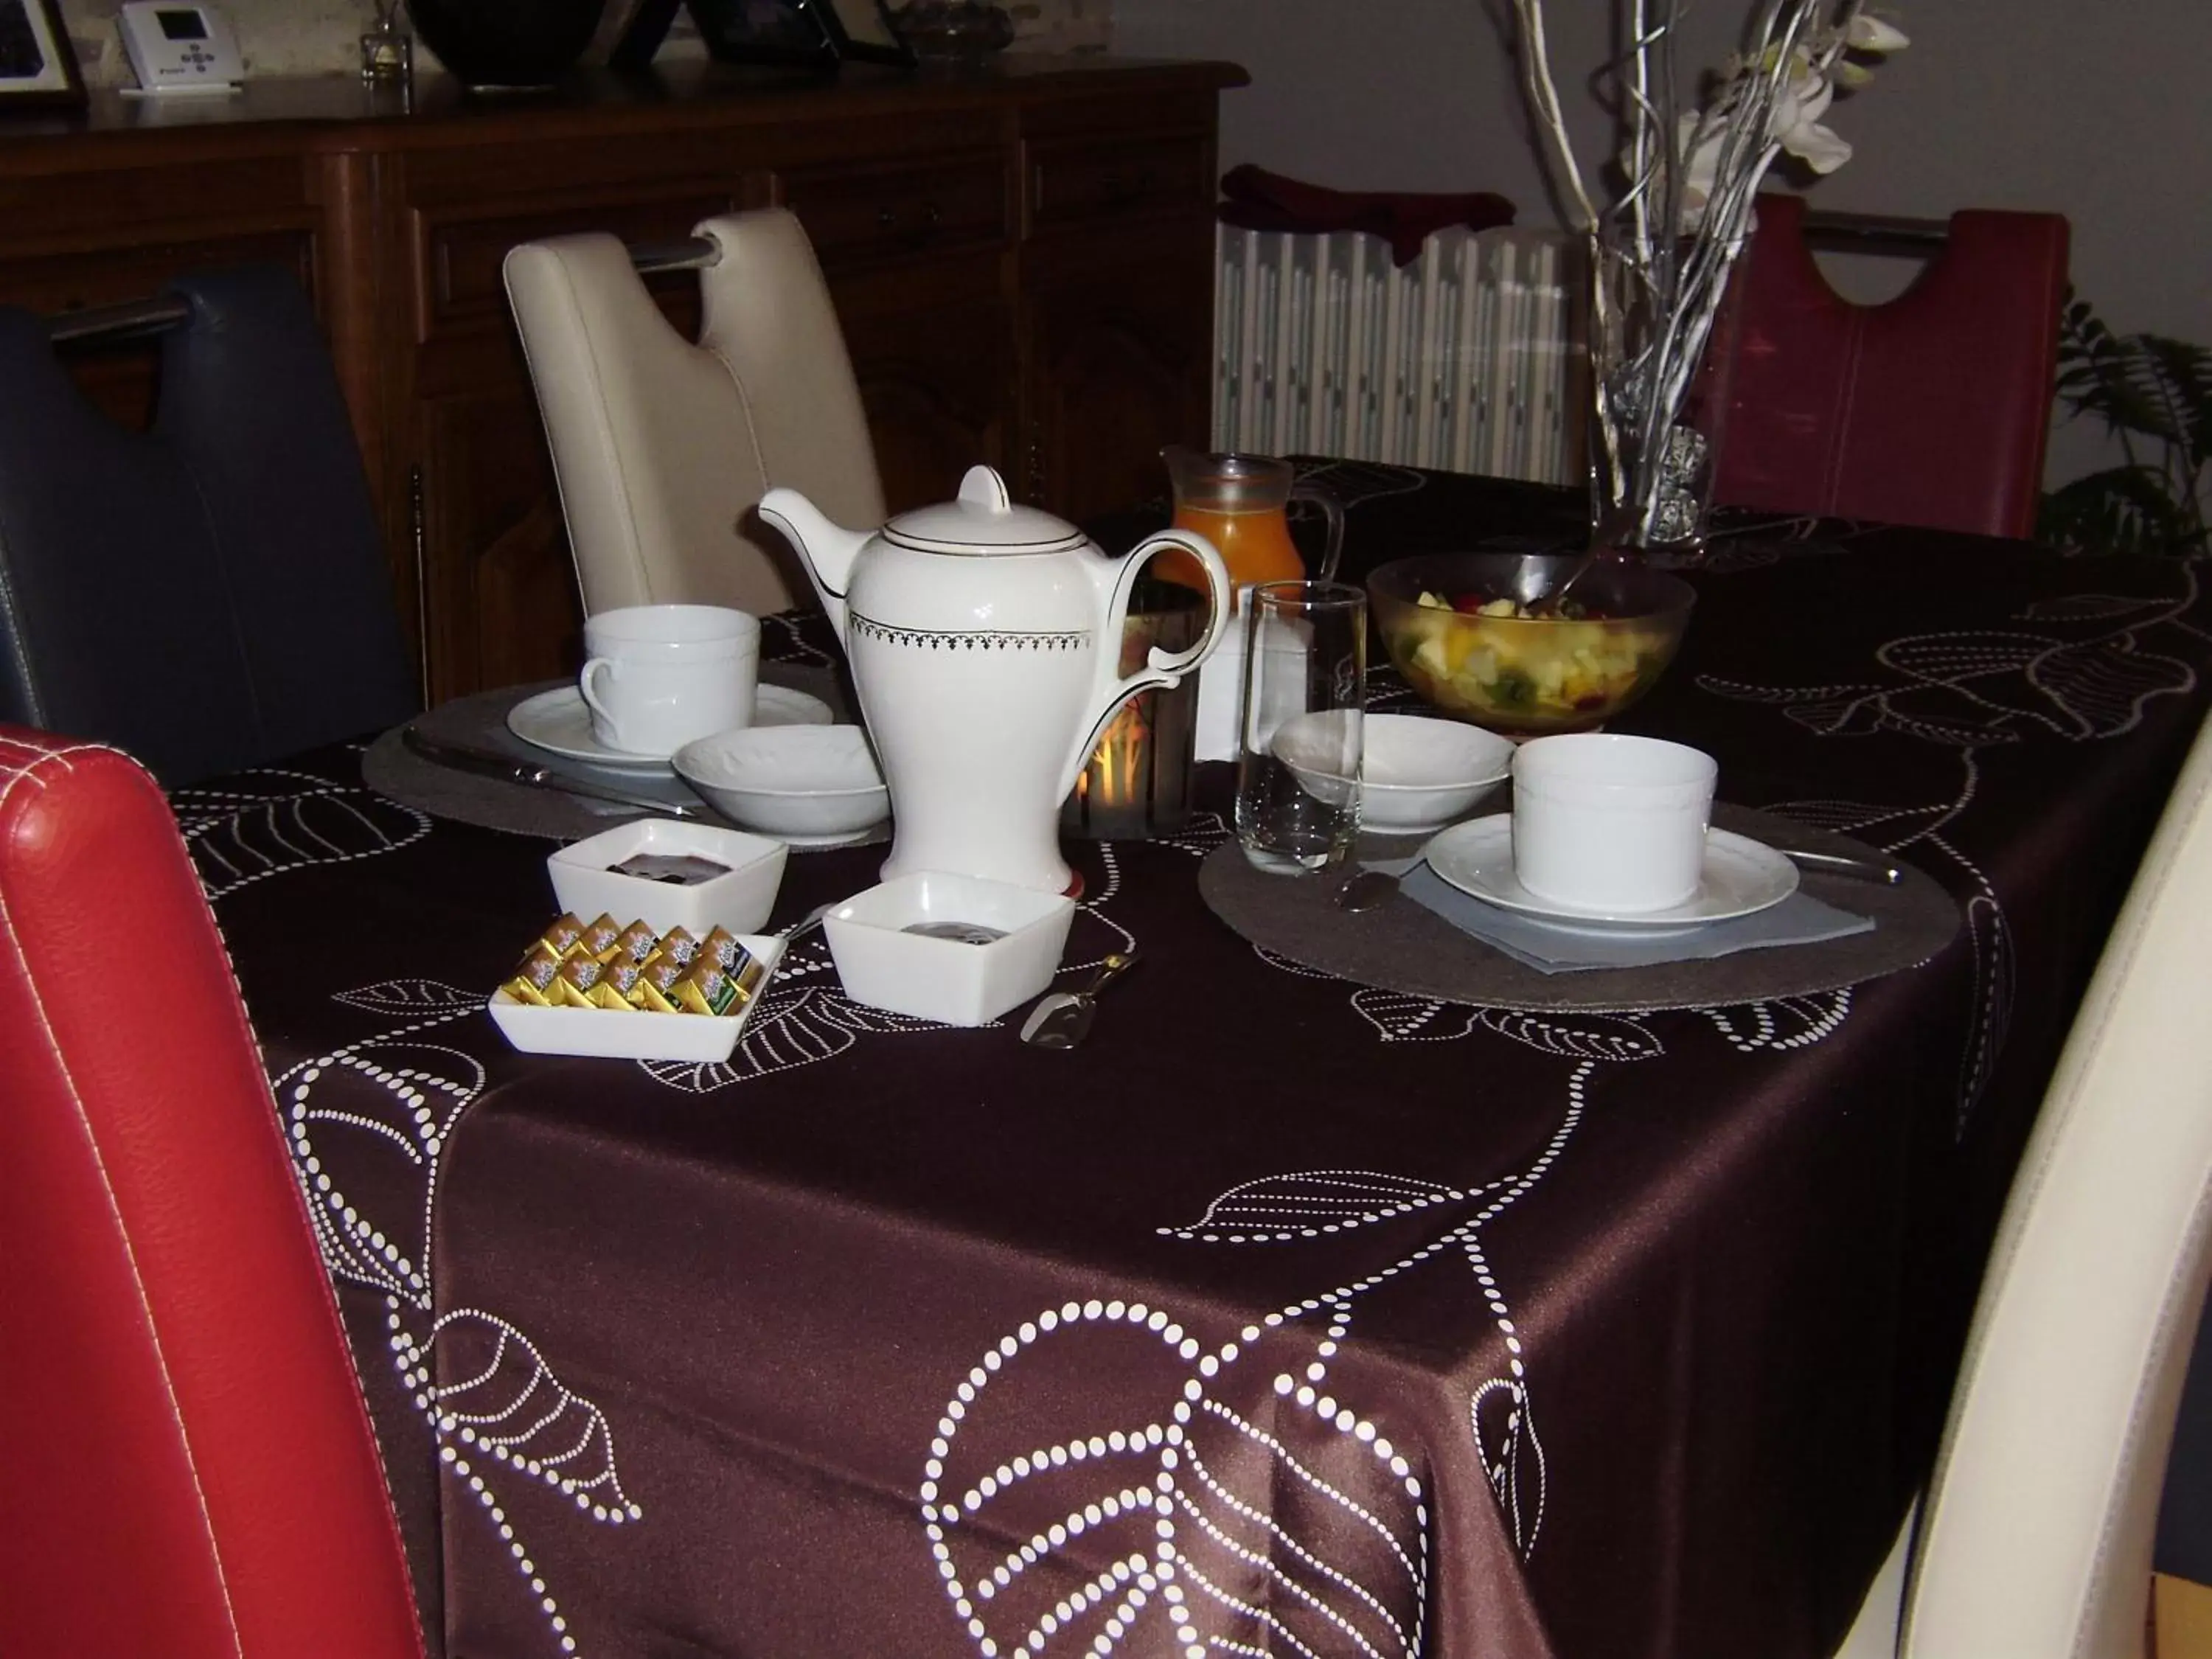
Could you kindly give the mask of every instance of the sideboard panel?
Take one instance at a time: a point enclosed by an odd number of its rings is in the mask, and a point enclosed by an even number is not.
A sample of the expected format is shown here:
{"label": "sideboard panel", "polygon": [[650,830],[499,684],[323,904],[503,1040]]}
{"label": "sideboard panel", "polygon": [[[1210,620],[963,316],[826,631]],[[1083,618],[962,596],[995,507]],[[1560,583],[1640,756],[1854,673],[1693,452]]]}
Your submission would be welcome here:
{"label": "sideboard panel", "polygon": [[[105,94],[82,117],[0,127],[0,301],[51,312],[139,297],[191,267],[271,259],[296,272],[318,302],[385,522],[394,586],[432,700],[574,669],[581,623],[550,465],[501,280],[501,260],[518,241],[592,229],[636,242],[669,242],[714,213],[781,202],[806,225],[832,287],[893,510],[948,496],[967,465],[990,462],[1029,500],[1080,517],[1157,490],[1158,447],[1206,439],[1216,99],[1243,74],[1229,65],[1008,59],[988,76],[940,82],[854,67],[834,84],[801,85],[704,69],[641,97],[635,83],[585,80],[552,100],[477,102],[433,80],[413,111],[377,106],[353,82],[257,82],[224,110],[169,129]],[[143,425],[155,396],[149,352],[75,354],[78,378],[118,420]],[[673,272],[649,283],[675,326],[696,330],[696,279]]]}

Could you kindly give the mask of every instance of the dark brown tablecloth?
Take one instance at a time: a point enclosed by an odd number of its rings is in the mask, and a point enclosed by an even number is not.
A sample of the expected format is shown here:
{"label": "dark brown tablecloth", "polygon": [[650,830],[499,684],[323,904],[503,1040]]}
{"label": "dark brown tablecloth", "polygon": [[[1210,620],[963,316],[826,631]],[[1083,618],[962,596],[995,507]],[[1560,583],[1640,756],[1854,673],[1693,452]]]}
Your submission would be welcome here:
{"label": "dark brown tablecloth", "polygon": [[[2209,607],[2185,565],[2055,556],[1964,537],[1783,524],[1724,542],[1668,682],[1621,723],[1714,751],[1724,797],[1888,848],[1949,890],[1968,925],[1927,965],[1816,996],[1626,1015],[1515,1013],[1364,988],[1268,960],[1208,914],[1194,886],[1218,820],[1172,842],[1071,848],[1088,885],[1066,957],[1070,971],[1134,939],[1145,957],[1076,1052],[1031,1052],[1000,1028],[937,1030],[847,1002],[817,937],[799,945],[732,1064],[702,1067],[528,1058],[504,1048],[480,1001],[551,907],[540,842],[429,819],[368,795],[343,752],[177,797],[262,1038],[427,1583],[453,1652],[775,1655],[1171,1654],[1215,1638],[1253,1652],[1471,1655],[1822,1654],[1844,1626],[1928,1464],[1983,1249],[2066,1022],[2203,705]],[[1540,491],[1344,465],[1354,562],[1466,543],[1558,515]],[[776,922],[872,882],[879,851],[793,860]]]}

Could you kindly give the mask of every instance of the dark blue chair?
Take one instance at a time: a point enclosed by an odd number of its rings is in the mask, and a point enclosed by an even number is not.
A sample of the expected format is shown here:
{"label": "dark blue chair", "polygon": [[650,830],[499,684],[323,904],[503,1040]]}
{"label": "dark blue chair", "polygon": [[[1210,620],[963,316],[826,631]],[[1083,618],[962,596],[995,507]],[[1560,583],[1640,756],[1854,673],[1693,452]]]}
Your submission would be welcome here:
{"label": "dark blue chair", "polygon": [[157,414],[143,434],[121,428],[88,400],[58,357],[47,321],[26,311],[0,307],[0,720],[112,743],[131,752],[171,787],[387,726],[416,712],[417,700],[368,483],[329,356],[306,295],[283,269],[257,265],[180,278],[171,289],[185,315],[160,337]]}

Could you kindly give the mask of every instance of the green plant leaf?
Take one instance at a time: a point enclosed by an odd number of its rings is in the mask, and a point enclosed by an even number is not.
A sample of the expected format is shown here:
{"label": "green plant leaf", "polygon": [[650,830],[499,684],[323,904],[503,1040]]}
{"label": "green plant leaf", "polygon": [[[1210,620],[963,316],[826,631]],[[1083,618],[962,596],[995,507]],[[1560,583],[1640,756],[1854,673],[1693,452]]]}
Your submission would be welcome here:
{"label": "green plant leaf", "polygon": [[2111,468],[2080,477],[2042,496],[2036,532],[2037,539],[2050,546],[2076,551],[2184,555],[2201,550],[2202,532],[2192,536],[2191,525],[2166,491],[2163,477],[2154,467],[2138,465]]}

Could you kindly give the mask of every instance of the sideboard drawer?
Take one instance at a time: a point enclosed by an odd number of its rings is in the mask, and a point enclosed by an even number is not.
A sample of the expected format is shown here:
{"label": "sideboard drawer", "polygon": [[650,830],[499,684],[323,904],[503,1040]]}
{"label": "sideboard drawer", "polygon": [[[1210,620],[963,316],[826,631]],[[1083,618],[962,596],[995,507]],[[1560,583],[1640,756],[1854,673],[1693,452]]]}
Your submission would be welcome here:
{"label": "sideboard drawer", "polygon": [[985,153],[908,167],[808,169],[781,175],[781,199],[800,220],[825,270],[837,270],[921,252],[965,251],[1011,241],[1013,228],[1006,162],[1000,155]]}
{"label": "sideboard drawer", "polygon": [[1093,140],[1073,143],[1047,141],[1033,143],[1030,156],[1032,223],[1039,229],[1170,211],[1210,211],[1215,191],[1209,168],[1209,146],[1203,137],[1163,137],[1109,143]]}

